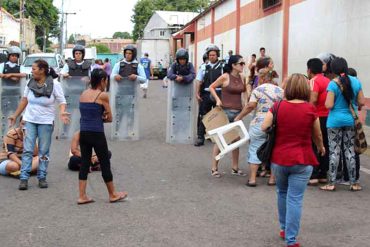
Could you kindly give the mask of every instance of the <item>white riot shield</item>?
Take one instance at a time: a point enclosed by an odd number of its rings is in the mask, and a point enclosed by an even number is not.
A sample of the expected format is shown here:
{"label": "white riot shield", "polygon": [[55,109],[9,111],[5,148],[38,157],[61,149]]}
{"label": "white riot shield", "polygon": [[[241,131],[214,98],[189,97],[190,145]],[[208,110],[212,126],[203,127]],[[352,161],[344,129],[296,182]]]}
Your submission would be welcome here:
{"label": "white riot shield", "polygon": [[113,121],[111,125],[111,139],[123,141],[128,140],[139,140],[139,107],[138,103],[139,89],[139,83],[137,80],[133,81],[126,78],[121,79],[123,80],[117,81],[113,79],[111,86],[111,98],[110,96],[113,117]]}
{"label": "white riot shield", "polygon": [[166,142],[171,144],[175,143],[190,144],[194,142],[195,131],[197,112],[195,99],[194,94],[195,88],[195,84],[191,83],[186,85],[180,84],[173,81],[170,81],[168,88],[167,121],[166,138]]}
{"label": "white riot shield", "polygon": [[61,139],[71,139],[74,133],[80,129],[80,119],[79,100],[81,93],[87,88],[89,81],[89,77],[76,76],[65,78],[61,79],[61,83],[62,87],[67,103],[67,107],[66,111],[70,113],[70,123],[66,125],[60,121],[58,117],[58,132],[57,137]]}
{"label": "white riot shield", "polygon": [[9,79],[0,78],[0,87],[1,107],[0,111],[1,121],[1,126],[0,131],[1,139],[7,133],[8,129],[8,117],[15,112],[18,106],[23,95],[24,88],[26,84],[26,79],[24,78],[18,81],[16,81]]}

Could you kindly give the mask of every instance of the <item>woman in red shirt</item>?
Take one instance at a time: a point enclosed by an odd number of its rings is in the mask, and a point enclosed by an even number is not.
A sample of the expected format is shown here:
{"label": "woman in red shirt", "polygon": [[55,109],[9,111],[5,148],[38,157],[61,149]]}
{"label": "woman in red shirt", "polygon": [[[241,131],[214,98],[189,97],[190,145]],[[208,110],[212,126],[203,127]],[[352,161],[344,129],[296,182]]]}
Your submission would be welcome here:
{"label": "woman in red shirt", "polygon": [[276,177],[276,183],[277,199],[280,227],[280,236],[285,239],[288,247],[300,247],[296,240],[299,229],[304,192],[306,188],[314,166],[319,165],[312,147],[312,139],[321,155],[325,155],[325,149],[323,143],[320,127],[320,123],[314,106],[308,102],[310,98],[310,89],[307,80],[304,75],[298,74],[293,74],[287,80],[284,93],[286,100],[275,103],[266,116],[262,125],[262,130],[267,130],[272,124],[273,117],[272,110],[277,111],[276,135],[271,160],[271,167]]}

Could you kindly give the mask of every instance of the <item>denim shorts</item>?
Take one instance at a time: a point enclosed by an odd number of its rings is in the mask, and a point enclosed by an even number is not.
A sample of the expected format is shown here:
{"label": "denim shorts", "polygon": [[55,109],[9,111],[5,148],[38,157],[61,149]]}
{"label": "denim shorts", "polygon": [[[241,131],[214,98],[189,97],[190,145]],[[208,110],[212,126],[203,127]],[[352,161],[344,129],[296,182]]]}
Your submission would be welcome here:
{"label": "denim shorts", "polygon": [[250,140],[248,155],[248,159],[247,161],[252,164],[261,164],[262,162],[258,159],[257,155],[257,151],[260,146],[264,143],[267,137],[267,134],[261,130],[261,124],[254,124],[256,125],[251,125],[249,130]]}
{"label": "denim shorts", "polygon": [[223,108],[223,109],[226,114],[228,118],[230,123],[233,122],[234,122],[235,117],[242,111],[238,110],[231,109],[225,108]]}
{"label": "denim shorts", "polygon": [[7,164],[11,161],[7,159],[0,162],[0,175],[4,175],[5,176],[9,174],[7,172],[6,169]]}

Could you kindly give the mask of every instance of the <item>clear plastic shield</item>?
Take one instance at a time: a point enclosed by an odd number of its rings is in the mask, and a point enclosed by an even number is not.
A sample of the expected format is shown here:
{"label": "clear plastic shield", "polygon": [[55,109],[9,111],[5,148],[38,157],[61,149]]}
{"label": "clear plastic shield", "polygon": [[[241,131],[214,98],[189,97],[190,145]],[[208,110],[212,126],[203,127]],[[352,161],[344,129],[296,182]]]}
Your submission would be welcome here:
{"label": "clear plastic shield", "polygon": [[138,103],[139,87],[139,83],[137,80],[133,81],[127,78],[123,78],[123,79],[119,81],[113,80],[111,94],[111,104],[113,117],[113,121],[111,125],[111,139],[123,141],[128,140],[139,140],[139,107]]}
{"label": "clear plastic shield", "polygon": [[180,84],[173,81],[170,81],[168,89],[167,119],[166,142],[173,144],[173,143],[190,144],[194,142],[197,109],[194,94],[195,84],[191,83],[187,85]]}
{"label": "clear plastic shield", "polygon": [[71,139],[74,133],[80,129],[80,118],[79,103],[79,99],[81,94],[87,87],[89,82],[89,78],[87,77],[73,76],[73,77],[61,79],[61,83],[64,94],[66,99],[67,105],[67,110],[70,114],[70,124],[66,125],[61,122],[58,117],[58,132],[57,137],[61,139]]}
{"label": "clear plastic shield", "polygon": [[16,81],[9,79],[4,79],[0,78],[0,85],[1,107],[0,111],[1,121],[1,126],[0,131],[1,139],[7,133],[8,129],[8,117],[15,112],[18,106],[23,95],[24,88],[26,84],[26,79],[24,78],[18,81]]}

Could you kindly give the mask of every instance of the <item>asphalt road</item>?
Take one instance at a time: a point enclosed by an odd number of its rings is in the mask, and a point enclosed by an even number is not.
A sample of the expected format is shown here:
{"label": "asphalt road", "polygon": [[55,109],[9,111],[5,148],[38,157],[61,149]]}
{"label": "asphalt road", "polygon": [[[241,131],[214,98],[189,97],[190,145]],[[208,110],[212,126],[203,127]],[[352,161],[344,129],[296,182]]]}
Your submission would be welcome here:
{"label": "asphalt road", "polygon": [[[109,147],[113,154],[112,166],[116,187],[130,192],[127,200],[114,204],[108,203],[108,196],[99,171],[89,175],[88,194],[97,201],[92,204],[80,206],[76,204],[78,193],[78,174],[67,170],[68,140],[53,140],[48,179],[49,189],[38,189],[36,177],[32,177],[29,182],[29,191],[21,191],[17,189],[19,181],[13,178],[0,177],[0,247],[24,247],[125,246],[225,247],[241,246],[256,247],[285,246],[278,236],[279,228],[277,218],[276,196],[273,187],[266,185],[267,180],[261,177],[256,188],[245,187],[246,178],[231,176],[230,155],[222,159],[220,167],[223,176],[219,179],[210,176],[211,142],[200,148],[189,145],[169,145],[165,143],[166,123],[166,89],[162,88],[159,80],[150,83],[148,98],[140,100],[141,136],[140,141],[130,142],[110,142]],[[339,186],[336,192],[322,192],[316,187],[309,187],[305,195],[305,199],[299,239],[303,247],[351,247],[370,246],[370,191],[369,174],[361,172],[361,180],[364,190],[356,193],[348,191],[348,186]],[[247,167],[245,157],[247,146],[241,148],[240,167],[246,171]],[[370,159],[363,154],[362,159],[362,167],[370,171]]]}

